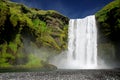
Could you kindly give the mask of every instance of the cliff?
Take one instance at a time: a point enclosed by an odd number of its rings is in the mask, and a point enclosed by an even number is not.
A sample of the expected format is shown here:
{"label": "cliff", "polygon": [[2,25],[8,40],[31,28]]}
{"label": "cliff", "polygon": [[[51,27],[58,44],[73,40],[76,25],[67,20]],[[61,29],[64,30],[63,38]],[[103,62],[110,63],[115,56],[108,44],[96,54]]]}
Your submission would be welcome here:
{"label": "cliff", "polygon": [[61,51],[66,49],[67,47],[67,35],[68,23],[69,19],[68,18],[53,10],[44,11],[44,10],[37,9],[33,8],[29,8],[26,6],[22,4],[15,3],[8,0],[0,0],[0,67],[11,67],[15,66],[22,67],[37,67],[44,68],[42,67],[49,68],[51,65],[47,63],[48,59],[51,55],[60,53]]}
{"label": "cliff", "polygon": [[[15,3],[8,0],[0,0],[0,68],[4,68],[8,67],[12,68],[16,67],[21,68],[44,68],[48,69],[52,68],[56,68],[56,67],[50,64],[48,64],[48,60],[50,57],[60,53],[62,51],[67,49],[68,26],[68,24],[69,19],[68,18],[53,10],[42,10],[34,8],[30,8],[22,4]],[[108,64],[115,61],[119,64],[120,58],[120,36],[119,38],[120,32],[120,1],[118,0],[114,0],[114,1],[105,6],[104,8],[99,11],[95,14],[97,22],[98,36],[98,56],[106,61]]]}
{"label": "cliff", "polygon": [[115,60],[119,62],[118,60],[120,60],[120,36],[119,38],[120,32],[120,1],[118,0],[114,0],[114,1],[105,6],[104,8],[99,11],[95,14],[96,16],[97,23],[98,29],[98,53],[100,57],[101,55],[101,58],[106,57],[105,59],[109,62],[110,60],[112,60],[110,61]]}

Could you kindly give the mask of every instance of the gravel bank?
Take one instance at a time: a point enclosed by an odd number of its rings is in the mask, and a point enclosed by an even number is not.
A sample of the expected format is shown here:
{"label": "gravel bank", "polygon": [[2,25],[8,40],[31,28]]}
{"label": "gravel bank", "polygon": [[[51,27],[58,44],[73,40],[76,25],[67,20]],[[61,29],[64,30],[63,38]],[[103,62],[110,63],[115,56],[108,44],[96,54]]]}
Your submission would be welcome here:
{"label": "gravel bank", "polygon": [[0,73],[0,80],[120,80],[120,70],[57,70],[57,71],[41,72],[14,72]]}

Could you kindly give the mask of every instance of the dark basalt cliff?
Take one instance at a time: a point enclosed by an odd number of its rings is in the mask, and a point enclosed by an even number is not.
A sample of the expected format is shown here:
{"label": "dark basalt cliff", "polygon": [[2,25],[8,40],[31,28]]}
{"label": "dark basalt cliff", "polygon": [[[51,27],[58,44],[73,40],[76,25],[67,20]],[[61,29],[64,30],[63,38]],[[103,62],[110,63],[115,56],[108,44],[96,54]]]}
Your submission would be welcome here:
{"label": "dark basalt cliff", "polygon": [[105,6],[104,8],[99,11],[95,14],[96,16],[97,23],[98,29],[98,49],[99,57],[100,55],[103,60],[105,57],[106,61],[108,61],[117,60],[119,62],[118,60],[120,60],[120,36],[119,38],[120,34],[120,1],[118,0],[114,0],[114,1]]}
{"label": "dark basalt cliff", "polygon": [[50,65],[47,62],[48,58],[53,54],[57,54],[66,49],[67,47],[67,35],[68,23],[69,19],[68,18],[53,10],[50,10],[46,11],[33,8],[29,8],[26,6],[25,5],[12,2],[11,2],[7,0],[0,0],[0,67],[11,67],[15,66],[26,67],[40,67],[40,68],[44,67],[49,68]]}

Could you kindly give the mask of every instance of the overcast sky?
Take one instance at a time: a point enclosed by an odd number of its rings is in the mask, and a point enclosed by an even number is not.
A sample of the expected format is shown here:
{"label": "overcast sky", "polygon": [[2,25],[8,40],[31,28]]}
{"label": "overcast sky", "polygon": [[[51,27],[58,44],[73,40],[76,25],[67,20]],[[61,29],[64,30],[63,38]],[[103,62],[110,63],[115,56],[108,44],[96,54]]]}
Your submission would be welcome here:
{"label": "overcast sky", "polygon": [[41,9],[46,10],[56,10],[62,14],[70,18],[82,18],[86,16],[91,15],[98,11],[99,10],[104,6],[110,2],[114,0],[11,0],[13,1],[26,4],[27,6]]}

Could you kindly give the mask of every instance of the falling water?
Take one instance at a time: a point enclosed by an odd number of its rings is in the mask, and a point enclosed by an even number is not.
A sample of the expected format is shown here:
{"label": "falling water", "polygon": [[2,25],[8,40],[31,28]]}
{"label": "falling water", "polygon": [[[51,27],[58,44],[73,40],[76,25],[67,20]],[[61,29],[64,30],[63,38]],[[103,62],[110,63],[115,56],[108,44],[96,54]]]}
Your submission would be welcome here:
{"label": "falling water", "polygon": [[68,38],[69,42],[68,40],[68,51],[66,52],[64,52],[59,55],[54,57],[54,59],[52,56],[52,61],[51,59],[50,63],[56,66],[60,69],[96,69],[97,67],[97,33],[95,17],[94,15],[81,19],[70,19],[69,23]]}
{"label": "falling water", "polygon": [[81,19],[70,19],[69,23],[68,40],[69,40],[68,45],[67,63],[66,64],[70,67],[68,68],[77,69],[92,69],[96,67],[97,65],[97,33],[96,24],[95,17],[94,15]]}

